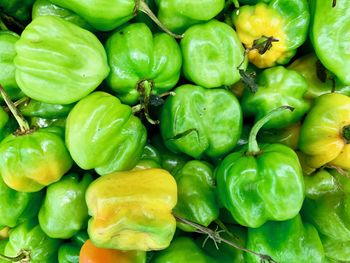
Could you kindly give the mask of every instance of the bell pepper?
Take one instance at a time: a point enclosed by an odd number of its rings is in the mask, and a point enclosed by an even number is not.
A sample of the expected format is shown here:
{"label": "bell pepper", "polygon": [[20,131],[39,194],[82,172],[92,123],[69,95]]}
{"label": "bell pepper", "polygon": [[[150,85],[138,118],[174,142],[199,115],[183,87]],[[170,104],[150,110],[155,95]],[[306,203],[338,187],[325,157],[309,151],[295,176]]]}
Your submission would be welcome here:
{"label": "bell pepper", "polygon": [[286,127],[299,121],[309,108],[309,104],[302,98],[307,90],[307,83],[301,75],[294,71],[288,70],[281,66],[270,68],[265,70],[259,75],[257,80],[258,88],[257,92],[253,93],[250,89],[246,89],[241,103],[243,112],[246,116],[255,116],[255,120],[259,120],[273,109],[285,105],[289,105],[295,109],[291,112],[283,112],[264,125],[264,129],[279,128]]}
{"label": "bell pepper", "polygon": [[[233,12],[233,23],[236,29],[239,38],[247,49],[249,50],[248,55],[249,61],[259,68],[265,68],[274,66],[278,64],[287,64],[296,53],[296,49],[302,45],[306,39],[308,31],[310,16],[308,2],[307,0],[273,0],[268,3],[260,2],[253,6],[246,5]],[[265,53],[254,47],[260,42],[265,42]]]}
{"label": "bell pepper", "polygon": [[291,219],[297,215],[301,209],[305,194],[301,167],[297,156],[295,152],[287,146],[280,144],[264,144],[259,147],[256,140],[256,135],[261,127],[267,122],[284,111],[287,107],[280,107],[270,113],[256,123],[251,130],[249,138],[248,146],[225,157],[216,170],[217,187],[220,200],[225,208],[229,210],[236,221],[241,225],[255,228],[259,227],[269,220],[279,221]]}
{"label": "bell pepper", "polygon": [[61,179],[60,181],[48,186],[43,204],[40,209],[38,217],[40,226],[45,233],[50,237],[54,238],[69,239],[86,225],[88,220],[88,213],[85,198],[85,194],[86,190],[93,179],[91,175],[86,174],[80,179],[77,174],[68,174]]}
{"label": "bell pepper", "polygon": [[71,242],[64,243],[59,247],[58,254],[58,263],[79,263],[79,258],[81,249],[84,243],[88,240],[88,236],[85,230],[82,230],[76,234],[72,237]]}
{"label": "bell pepper", "polygon": [[307,115],[302,125],[300,134],[299,145],[300,150],[306,155],[306,162],[310,167],[318,168],[324,165],[337,166],[346,169],[350,169],[350,97],[341,94],[333,93],[320,96],[316,99],[311,109]]}
{"label": "bell pepper", "polygon": [[2,11],[7,14],[14,17],[15,18],[22,21],[28,20],[30,17],[30,10],[35,0],[2,0],[0,3],[0,11]]}
{"label": "bell pepper", "polygon": [[177,201],[177,189],[175,180],[167,171],[160,169],[149,169],[129,172],[118,172],[103,176],[92,182],[86,193],[86,201],[91,218],[88,225],[88,233],[91,240],[95,246],[103,248],[109,248],[121,250],[139,250],[143,251],[164,249],[168,246],[175,232],[176,222],[171,212]]}
{"label": "bell pepper", "polygon": [[201,158],[205,156],[212,158],[220,157],[226,154],[234,148],[240,136],[242,128],[242,112],[238,101],[232,93],[223,89],[204,89],[203,87],[191,85],[183,85],[173,91],[177,94],[167,98],[162,110],[160,122],[160,130],[166,146],[175,153],[181,152],[189,155],[197,159]]}
{"label": "bell pepper", "polygon": [[[212,222],[218,218],[219,214],[219,206],[217,202],[216,195],[215,180],[212,166],[208,163],[201,161],[194,160],[188,162],[178,171],[173,175],[177,183],[178,197],[178,201],[173,211],[177,215],[181,217],[204,226],[207,227]],[[192,231],[192,228],[181,223],[177,223],[179,228],[185,231]]]}
{"label": "bell pepper", "polygon": [[134,167],[140,158],[143,148],[146,142],[146,130],[139,119],[133,115],[130,107],[120,103],[119,99],[105,92],[94,92],[78,102],[69,114],[67,119],[66,128],[66,144],[73,159],[79,167],[86,170],[91,169],[95,169],[98,174],[102,175],[121,170],[128,170]]}
{"label": "bell pepper", "polygon": [[155,168],[161,168],[160,161],[161,163],[161,158],[159,153],[156,148],[149,144],[146,144],[141,155],[141,157],[139,161],[135,167],[134,166],[133,170],[137,170]]}
{"label": "bell pepper", "polygon": [[338,263],[345,262],[349,259],[350,259],[350,241],[340,241],[326,236],[320,235],[325,254],[328,259],[333,260]]}
{"label": "bell pepper", "polygon": [[159,95],[168,91],[174,87],[179,80],[182,61],[180,48],[174,38],[164,33],[153,35],[151,31],[146,24],[140,23],[134,23],[119,29],[112,34],[107,41],[106,46],[107,56],[111,70],[107,80],[109,86],[117,95],[120,100],[124,103],[132,105],[136,104],[139,100],[139,96],[149,96],[150,94]]}
{"label": "bell pepper", "polygon": [[174,32],[181,34],[185,32],[190,26],[201,23],[206,22],[210,20],[220,13],[223,9],[225,4],[225,0],[207,0],[203,1],[189,0],[181,0],[177,1],[167,0],[155,0],[158,7],[158,13],[157,15],[160,21],[169,29]]}
{"label": "bell pepper", "polygon": [[8,94],[12,99],[17,99],[23,96],[23,94],[19,88],[16,82],[15,75],[15,70],[14,59],[16,55],[15,45],[19,38],[19,37],[16,33],[9,31],[0,31],[0,65],[1,69],[0,74],[0,83]]}
{"label": "bell pepper", "polygon": [[[258,228],[248,228],[247,244],[247,248],[256,252],[270,255],[276,262],[283,263],[299,263],[301,262],[316,263],[324,262],[325,256],[321,241],[317,231],[313,225],[302,222],[300,215],[299,215],[289,220],[281,222],[269,222]],[[261,262],[259,258],[251,254],[246,253],[245,255],[246,263],[257,263]]]}
{"label": "bell pepper", "polygon": [[350,85],[350,55],[348,49],[348,45],[350,30],[348,23],[350,16],[350,2],[346,0],[328,0],[322,1],[310,0],[310,7],[312,15],[310,30],[310,38],[317,56],[325,67],[335,74],[340,81],[346,85]]}
{"label": "bell pepper", "polygon": [[57,252],[60,245],[62,241],[58,239],[54,239],[49,237],[42,231],[40,227],[35,220],[30,220],[18,226],[11,231],[8,242],[5,248],[5,256],[12,257],[25,253],[29,254],[29,262],[34,263],[48,263],[57,262]]}
{"label": "bell pepper", "polygon": [[38,101],[31,99],[30,101],[23,104],[19,106],[19,109],[24,116],[27,117],[39,117],[47,119],[51,119],[67,117],[68,114],[71,110],[73,108],[74,104],[68,104],[64,105],[60,104],[54,104],[46,103]]}
{"label": "bell pepper", "polygon": [[313,52],[309,54],[295,60],[288,68],[296,71],[303,76],[306,81],[308,85],[307,91],[304,95],[304,98],[312,100],[324,94],[329,93],[334,89],[335,92],[350,96],[350,85],[345,85],[340,82],[331,72],[327,71],[315,55]]}
{"label": "bell pepper", "polygon": [[14,60],[16,68],[16,81],[23,92],[28,96],[36,100],[48,103],[59,104],[69,104],[77,101],[84,97],[94,90],[105,78],[109,72],[109,68],[105,51],[102,45],[94,34],[88,31],[59,17],[49,16],[43,16],[35,19],[26,27],[16,45],[16,49],[17,55]]}
{"label": "bell pepper", "polygon": [[[196,84],[208,88],[214,88],[233,84],[241,79],[238,67],[244,59],[244,49],[235,31],[228,25],[222,22],[216,20],[212,20],[206,23],[192,26],[185,32],[184,37],[180,43],[183,59],[183,72],[185,77]],[[244,70],[247,65],[246,61],[239,67]]]}

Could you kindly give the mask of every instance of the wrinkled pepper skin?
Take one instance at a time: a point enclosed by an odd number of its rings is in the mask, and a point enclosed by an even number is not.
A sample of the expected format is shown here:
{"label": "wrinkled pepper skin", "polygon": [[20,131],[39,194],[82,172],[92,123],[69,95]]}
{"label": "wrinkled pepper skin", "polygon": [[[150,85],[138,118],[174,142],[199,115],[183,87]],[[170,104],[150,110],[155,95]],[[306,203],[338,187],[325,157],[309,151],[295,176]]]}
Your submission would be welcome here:
{"label": "wrinkled pepper skin", "polygon": [[278,116],[268,122],[264,127],[264,129],[278,128],[284,128],[299,121],[309,108],[309,104],[302,98],[307,90],[307,84],[303,77],[298,73],[292,70],[288,70],[281,66],[270,68],[265,70],[259,75],[257,80],[258,88],[257,92],[253,93],[248,89],[246,89],[241,104],[243,113],[247,116],[255,116],[255,121],[256,121],[267,115],[271,110],[284,105],[288,105],[294,108],[293,112],[289,111],[283,112]]}
{"label": "wrinkled pepper skin", "polygon": [[9,31],[0,31],[0,69],[1,67],[0,76],[0,83],[7,93],[12,99],[17,99],[24,95],[19,88],[16,81],[15,76],[15,70],[14,59],[16,55],[15,45],[19,38],[19,37],[16,33]]}
{"label": "wrinkled pepper skin", "polygon": [[17,55],[14,60],[16,68],[16,81],[23,92],[28,96],[36,100],[48,103],[59,104],[69,104],[77,101],[84,97],[97,88],[109,73],[109,67],[107,61],[107,57],[104,48],[95,35],[90,32],[60,18],[52,16],[43,16],[35,19],[26,27],[16,45]]}
{"label": "wrinkled pepper skin", "polygon": [[174,235],[176,226],[176,221],[171,212],[177,201],[177,188],[175,180],[166,170],[158,169],[148,169],[144,170],[127,172],[119,172],[103,176],[94,181],[89,187],[86,194],[86,202],[88,206],[89,214],[93,217],[89,220],[88,229],[89,236],[94,245],[103,248],[109,248],[121,250],[139,250],[144,251],[165,249],[168,246]]}
{"label": "wrinkled pepper skin", "polygon": [[181,263],[185,262],[190,263],[215,263],[216,261],[212,258],[205,254],[205,252],[196,244],[194,240],[188,237],[178,237],[172,241],[169,247],[164,250],[157,253],[151,261],[151,263]]}
{"label": "wrinkled pepper skin", "polygon": [[260,2],[253,6],[246,5],[233,12],[233,23],[240,39],[246,48],[251,48],[255,40],[259,39],[264,36],[273,38],[279,41],[273,42],[271,48],[261,55],[256,49],[249,51],[248,55],[249,61],[259,68],[265,68],[274,66],[278,64],[287,64],[295,54],[297,48],[303,44],[306,39],[308,30],[310,17],[309,8],[307,0],[273,0],[267,3]]}
{"label": "wrinkled pepper skin", "polygon": [[[237,68],[244,59],[244,49],[235,31],[228,25],[222,22],[216,20],[212,20],[206,23],[192,26],[185,32],[184,37],[180,43],[183,59],[183,72],[185,77],[196,84],[206,88],[213,88],[220,87],[224,85],[231,85],[239,81],[241,77]],[[248,63],[243,63],[239,69],[245,69]]]}
{"label": "wrinkled pepper skin", "polygon": [[241,134],[242,126],[242,113],[240,105],[236,97],[229,91],[222,89],[204,89],[203,87],[191,85],[183,85],[174,90],[176,95],[168,97],[162,109],[160,126],[161,134],[166,146],[172,151],[176,153],[182,152],[198,159],[206,156],[212,158],[217,158],[231,151],[235,146]]}
{"label": "wrinkled pepper skin", "polygon": [[148,88],[151,94],[159,95],[168,91],[174,87],[179,80],[182,62],[181,50],[179,46],[174,38],[165,33],[160,33],[153,35],[150,29],[144,23],[133,23],[122,28],[112,34],[107,41],[106,46],[108,60],[111,70],[107,80],[109,87],[116,93],[118,98],[125,104],[133,105],[137,103],[142,92],[144,92],[140,90]]}
{"label": "wrinkled pepper skin", "polygon": [[29,13],[30,15],[30,10],[35,0],[2,0],[0,3],[0,11],[2,11],[7,14],[14,17],[15,18],[22,21],[28,20],[30,18]]}
{"label": "wrinkled pepper skin", "polygon": [[49,237],[42,231],[40,227],[35,220],[30,220],[18,226],[12,230],[9,237],[9,241],[5,248],[5,255],[13,257],[18,255],[22,249],[30,253],[30,263],[52,263],[57,262],[57,252],[60,245],[62,241],[58,239],[54,239]]}
{"label": "wrinkled pepper skin", "polygon": [[95,169],[98,174],[103,175],[116,171],[132,169],[138,161],[145,145],[147,136],[145,128],[139,119],[133,115],[130,107],[120,103],[119,99],[105,92],[94,92],[77,103],[68,116],[66,126],[66,144],[73,159],[83,170]]}
{"label": "wrinkled pepper skin", "polygon": [[[248,229],[247,248],[259,253],[270,255],[276,262],[283,263],[299,263],[301,262],[316,263],[324,262],[325,258],[324,252],[320,238],[315,227],[310,224],[302,222],[301,218],[298,214],[297,216],[289,220],[281,222],[269,222],[259,228],[252,228]],[[259,257],[246,252],[245,257],[247,263],[257,263],[261,262]]]}
{"label": "wrinkled pepper skin", "polygon": [[93,179],[91,175],[86,174],[80,179],[77,174],[68,174],[61,179],[60,181],[48,186],[43,204],[40,209],[38,217],[40,226],[45,233],[50,237],[54,238],[69,239],[86,225],[88,220],[88,212],[85,200],[85,194],[86,190]]}
{"label": "wrinkled pepper skin", "polygon": [[42,129],[31,131],[25,134],[12,134],[6,137],[0,144],[0,173],[5,183],[11,188],[17,191],[26,192],[35,192],[40,190],[46,186],[59,180],[72,166],[73,162],[70,156],[62,138],[58,135],[49,131]]}
{"label": "wrinkled pepper skin", "polygon": [[349,21],[350,17],[350,2],[346,0],[337,0],[336,5],[332,7],[334,1],[330,0],[326,0],[322,1],[318,0],[310,0],[310,8],[312,13],[312,17],[310,31],[310,38],[317,56],[325,67],[335,74],[340,81],[346,85],[350,85],[350,54],[348,49],[350,29]]}
{"label": "wrinkled pepper skin", "polygon": [[[216,195],[215,180],[212,166],[208,163],[201,161],[193,160],[185,164],[174,176],[177,183],[178,195],[178,201],[176,206],[173,211],[177,215],[191,221],[207,227],[212,222],[218,218],[219,214],[219,206],[216,199]],[[181,230],[190,231],[193,229],[185,224],[177,223]]]}
{"label": "wrinkled pepper skin", "polygon": [[1,213],[0,222],[0,227],[5,226],[14,227],[26,220],[36,217],[39,210],[42,197],[42,192],[30,193],[18,192],[10,188],[3,182],[2,178],[0,178],[0,215]]}
{"label": "wrinkled pepper skin", "polygon": [[326,71],[323,66],[313,52],[309,54],[295,60],[288,68],[296,71],[303,76],[306,81],[308,85],[308,89],[304,95],[304,98],[312,100],[324,94],[329,93],[333,90],[333,85],[335,85],[335,92],[350,96],[350,85],[345,85],[340,82],[332,73]]}
{"label": "wrinkled pepper skin", "polygon": [[333,93],[320,96],[316,99],[313,106],[306,117],[301,128],[299,144],[299,148],[306,156],[305,162],[311,167],[318,168],[326,164],[340,167],[344,169],[350,169],[350,97],[341,94]]}
{"label": "wrinkled pepper skin", "polygon": [[220,13],[223,9],[225,4],[225,0],[204,0],[200,1],[192,0],[155,0],[158,7],[158,14],[157,16],[162,23],[169,29],[174,32],[181,34],[185,32],[190,26],[208,21],[210,20]]}
{"label": "wrinkled pepper skin", "polygon": [[74,104],[68,104],[64,105],[60,104],[54,104],[46,103],[38,101],[32,99],[27,103],[25,103],[19,106],[19,109],[23,115],[23,116],[28,117],[38,117],[48,119],[54,119],[66,117],[74,106]]}

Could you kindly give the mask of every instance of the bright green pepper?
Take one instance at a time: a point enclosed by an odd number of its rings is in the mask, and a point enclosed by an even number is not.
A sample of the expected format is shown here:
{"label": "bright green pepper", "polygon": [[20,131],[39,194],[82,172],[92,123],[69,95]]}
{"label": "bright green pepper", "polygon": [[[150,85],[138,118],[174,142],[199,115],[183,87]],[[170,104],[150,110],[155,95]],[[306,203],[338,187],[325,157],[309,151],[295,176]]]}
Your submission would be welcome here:
{"label": "bright green pepper", "polygon": [[346,85],[350,85],[350,53],[348,48],[350,31],[349,21],[350,17],[350,2],[347,0],[326,0],[322,1],[318,0],[310,0],[310,7],[312,14],[310,37],[317,56],[325,67],[335,74],[340,81]]}
{"label": "bright green pepper", "polygon": [[139,100],[140,95],[145,96],[152,94],[159,95],[166,92],[174,87],[179,80],[182,61],[180,48],[174,38],[164,33],[160,33],[153,36],[151,31],[144,23],[135,23],[126,26],[113,33],[107,41],[106,46],[107,54],[111,71],[107,79],[108,84],[122,102],[128,104],[132,105],[136,104]]}
{"label": "bright green pepper", "polygon": [[[212,222],[218,218],[219,214],[219,207],[216,198],[215,180],[212,166],[208,163],[201,161],[194,160],[188,162],[178,171],[173,175],[177,183],[178,196],[178,200],[177,204],[173,210],[176,215],[191,221],[207,227]],[[178,223],[178,227],[183,230],[188,231],[192,231],[192,228],[185,224]]]}
{"label": "bright green pepper", "polygon": [[67,239],[71,237],[84,227],[87,227],[88,212],[85,200],[85,193],[87,188],[92,181],[92,176],[88,174],[85,175],[80,179],[78,175],[74,174],[68,174],[61,179],[60,181],[48,186],[45,198],[43,204],[40,209],[38,217],[40,226],[45,233],[50,237],[55,238]]}
{"label": "bright green pepper", "polygon": [[205,22],[210,20],[220,13],[223,9],[225,4],[225,0],[204,0],[200,1],[192,0],[180,0],[176,1],[170,0],[156,0],[156,4],[158,5],[158,17],[161,22],[169,29],[174,32],[182,34],[191,26],[197,24]]}
{"label": "bright green pepper", "polygon": [[[301,218],[299,215],[289,220],[281,222],[268,222],[264,225],[256,229],[252,228],[248,229],[247,248],[256,252],[270,255],[277,263],[299,263],[301,262],[316,263],[324,262],[325,256],[321,241],[316,229],[310,224],[302,222]],[[257,263],[261,262],[259,258],[251,254],[245,254],[246,263]]]}
{"label": "bright green pepper", "polygon": [[30,263],[52,263],[57,262],[57,253],[61,240],[48,237],[41,229],[35,220],[30,220],[18,226],[12,230],[9,237],[9,241],[5,248],[5,256],[9,256],[13,257],[18,255],[22,251],[29,253]]}
{"label": "bright green pepper", "polygon": [[286,108],[278,108],[266,116],[255,124],[250,133],[248,146],[237,152],[230,154],[221,162],[216,171],[217,185],[219,197],[222,203],[231,213],[234,219],[241,225],[252,227],[259,227],[269,220],[283,221],[295,217],[301,209],[304,198],[304,184],[301,167],[297,156],[293,150],[286,146],[281,144],[266,144],[259,147],[256,140],[256,135],[260,128],[268,121]]}
{"label": "bright green pepper", "polygon": [[[214,20],[212,20],[206,23],[192,26],[186,31],[180,44],[183,57],[183,71],[186,78],[198,85],[208,88],[213,88],[225,85],[231,85],[240,80],[240,76],[238,68],[241,63],[244,59],[244,49],[235,31],[227,24]],[[248,63],[243,63],[239,69],[245,69]]]}
{"label": "bright green pepper", "polygon": [[326,257],[330,259],[334,260],[338,263],[345,262],[350,259],[350,241],[341,241],[326,236],[320,235]]}
{"label": "bright green pepper", "polygon": [[68,114],[73,107],[75,105],[71,104],[65,104],[67,105],[58,104],[54,104],[46,103],[38,101],[31,99],[30,101],[21,105],[20,105],[19,109],[24,116],[27,117],[39,117],[47,119],[54,119],[58,118],[67,117]]}
{"label": "bright green pepper", "polygon": [[287,104],[295,109],[291,112],[284,112],[267,123],[264,127],[266,129],[287,127],[288,126],[299,121],[309,108],[309,104],[302,98],[307,90],[307,83],[301,75],[294,71],[288,70],[281,66],[274,67],[264,70],[259,76],[257,80],[258,88],[257,92],[253,93],[248,89],[246,89],[241,103],[243,112],[247,116],[255,116],[256,121],[265,116],[273,109]]}
{"label": "bright green pepper", "polygon": [[28,96],[36,100],[48,103],[59,104],[69,104],[77,101],[84,97],[94,90],[104,79],[108,75],[109,71],[106,54],[104,48],[95,35],[90,32],[60,18],[52,16],[43,16],[35,19],[26,27],[16,45],[17,56],[15,57],[16,75],[16,81],[23,92]]}
{"label": "bright green pepper", "polygon": [[139,119],[134,116],[130,107],[120,103],[119,99],[105,92],[94,92],[77,103],[68,116],[66,126],[66,144],[73,159],[82,169],[95,169],[98,174],[103,175],[116,171],[127,170],[133,168],[139,160],[146,141],[146,130]]}
{"label": "bright green pepper", "polygon": [[182,152],[199,159],[204,156],[214,158],[222,156],[232,150],[235,146],[240,136],[242,127],[242,112],[238,101],[232,93],[223,89],[205,89],[199,86],[189,85],[184,85],[175,89],[176,95],[168,97],[162,109],[160,127],[161,133],[167,147],[175,153]]}
{"label": "bright green pepper", "polygon": [[35,0],[2,0],[0,3],[0,11],[2,11],[7,14],[13,17],[22,21],[28,20],[30,17],[30,10]]}

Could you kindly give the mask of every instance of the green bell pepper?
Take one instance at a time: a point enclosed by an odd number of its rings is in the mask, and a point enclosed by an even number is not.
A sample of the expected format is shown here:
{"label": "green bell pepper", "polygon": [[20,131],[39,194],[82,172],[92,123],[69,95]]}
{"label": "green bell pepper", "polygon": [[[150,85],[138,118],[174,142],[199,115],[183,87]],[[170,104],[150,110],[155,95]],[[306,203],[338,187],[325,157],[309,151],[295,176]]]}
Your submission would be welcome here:
{"label": "green bell pepper", "polygon": [[350,13],[350,2],[347,0],[327,0],[323,1],[315,0],[310,0],[310,7],[312,14],[310,33],[310,37],[317,56],[325,67],[335,74],[340,81],[346,85],[350,85],[350,54],[348,48],[350,29],[349,25]]}
{"label": "green bell pepper", "polygon": [[[183,59],[183,72],[186,78],[198,85],[208,88],[214,88],[226,85],[231,85],[240,80],[240,74],[238,68],[240,64],[244,59],[244,49],[235,31],[228,25],[222,22],[216,20],[212,20],[206,23],[192,26],[185,32],[184,37],[180,43]],[[245,62],[241,65],[240,69],[246,69],[247,63]]]}
{"label": "green bell pepper", "polygon": [[31,99],[30,101],[19,106],[19,109],[24,116],[27,117],[39,117],[47,119],[53,119],[58,118],[67,117],[74,105],[72,104],[65,104],[67,105],[59,104],[54,104],[46,103],[38,101]]}
{"label": "green bell pepper", "polygon": [[82,169],[95,169],[98,174],[102,175],[118,171],[131,169],[135,166],[140,157],[146,141],[146,130],[139,119],[133,115],[130,107],[120,103],[119,99],[105,92],[94,92],[77,103],[68,116],[66,126],[66,144],[73,159]]}
{"label": "green bell pepper", "polygon": [[326,258],[334,260],[338,263],[345,262],[349,262],[350,256],[350,241],[341,241],[326,236],[320,235],[322,243],[325,252]]}
{"label": "green bell pepper", "polygon": [[134,23],[121,28],[114,32],[107,41],[106,46],[107,55],[111,71],[107,79],[108,85],[117,95],[122,102],[131,105],[137,104],[140,96],[149,96],[150,94],[159,95],[168,91],[174,87],[179,80],[181,68],[182,60],[180,48],[174,38],[164,33],[160,33],[153,36],[151,31],[144,23]]}
{"label": "green bell pepper", "polygon": [[[289,220],[281,222],[268,222],[262,226],[256,229],[252,228],[248,228],[247,244],[247,248],[256,252],[270,255],[277,263],[299,263],[301,262],[316,263],[324,262],[325,256],[320,238],[316,229],[310,224],[302,222],[300,215],[297,216]],[[257,263],[261,262],[258,257],[251,254],[245,254],[246,263]]]}
{"label": "green bell pepper", "polygon": [[210,20],[220,13],[223,9],[225,4],[225,0],[204,0],[200,1],[192,0],[181,0],[177,1],[167,0],[155,0],[158,7],[158,13],[157,15],[160,21],[169,29],[174,32],[181,34],[185,32],[190,26],[201,23],[206,22]]}
{"label": "green bell pepper", "polygon": [[30,17],[30,10],[35,0],[2,0],[0,3],[0,11],[2,11],[7,14],[14,17],[15,18],[22,21],[28,20]]}
{"label": "green bell pepper", "polygon": [[303,97],[308,87],[306,82],[300,74],[292,70],[288,70],[281,66],[270,68],[265,70],[259,75],[257,80],[258,88],[257,92],[253,93],[250,89],[245,89],[244,95],[241,102],[243,113],[247,116],[255,116],[256,121],[265,116],[272,110],[283,105],[289,105],[295,109],[291,112],[283,112],[264,125],[264,129],[279,128],[286,127],[299,121],[309,108],[309,104],[303,99]]}
{"label": "green bell pepper", "polygon": [[[173,210],[176,215],[206,227],[212,222],[218,218],[219,214],[219,207],[216,198],[215,180],[212,166],[208,163],[201,161],[194,160],[188,162],[178,171],[173,175],[177,183],[178,199],[177,204]],[[185,231],[192,231],[193,229],[187,225],[178,222],[178,227]]]}
{"label": "green bell pepper", "polygon": [[45,233],[50,237],[55,238],[67,239],[70,238],[80,230],[87,226],[88,217],[88,211],[85,199],[85,193],[87,188],[92,181],[92,175],[86,174],[80,179],[77,174],[68,174],[61,179],[60,181],[48,186],[44,201],[40,209],[38,217],[40,226]]}
{"label": "green bell pepper", "polygon": [[160,127],[161,133],[167,147],[175,153],[185,153],[197,159],[204,157],[216,158],[224,155],[234,148],[240,136],[242,128],[242,112],[238,101],[232,93],[223,89],[206,89],[200,86],[188,85],[184,85],[173,90],[177,95],[168,97],[162,109]]}
{"label": "green bell pepper", "polygon": [[106,53],[102,45],[94,34],[88,31],[59,17],[49,16],[43,16],[35,19],[26,27],[16,45],[17,55],[14,60],[16,68],[16,81],[23,92],[28,96],[36,100],[48,103],[59,104],[69,104],[77,101],[84,97],[94,90],[105,78],[109,72]]}
{"label": "green bell pepper", "polygon": [[293,150],[286,146],[281,144],[266,144],[259,147],[256,140],[256,135],[261,127],[272,118],[279,115],[286,107],[280,107],[268,114],[254,125],[250,133],[248,146],[239,151],[228,155],[220,164],[216,170],[217,186],[219,197],[222,203],[231,213],[234,219],[241,225],[255,228],[259,227],[269,220],[281,221],[295,217],[301,209],[304,198],[304,184],[301,167],[297,155]]}

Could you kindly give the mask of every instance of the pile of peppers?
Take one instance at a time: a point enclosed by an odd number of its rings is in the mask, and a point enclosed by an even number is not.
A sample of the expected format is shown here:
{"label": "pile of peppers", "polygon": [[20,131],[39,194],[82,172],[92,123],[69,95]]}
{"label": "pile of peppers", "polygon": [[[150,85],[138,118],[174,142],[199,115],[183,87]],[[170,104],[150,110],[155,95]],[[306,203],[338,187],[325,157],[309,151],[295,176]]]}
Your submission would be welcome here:
{"label": "pile of peppers", "polygon": [[350,261],[350,0],[194,0],[0,0],[0,262],[67,263],[301,263],[344,263]]}

